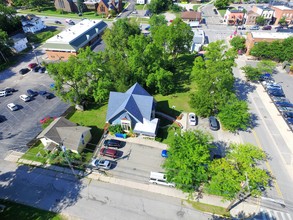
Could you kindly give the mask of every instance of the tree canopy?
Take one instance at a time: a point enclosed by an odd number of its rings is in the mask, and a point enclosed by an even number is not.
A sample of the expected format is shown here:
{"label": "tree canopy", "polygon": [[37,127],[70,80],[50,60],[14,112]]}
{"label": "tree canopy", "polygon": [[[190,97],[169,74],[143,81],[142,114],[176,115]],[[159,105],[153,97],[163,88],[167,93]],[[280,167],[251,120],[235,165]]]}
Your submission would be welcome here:
{"label": "tree canopy", "polygon": [[262,150],[255,146],[250,144],[231,144],[225,158],[213,160],[209,167],[210,180],[206,186],[207,192],[218,195],[223,196],[224,199],[231,200],[235,198],[239,192],[250,193],[254,196],[258,196],[261,195],[261,191],[260,187],[267,187],[271,178],[267,171],[258,167],[259,163],[267,159],[266,154]]}
{"label": "tree canopy", "polygon": [[168,8],[172,6],[172,1],[170,0],[163,0],[165,1],[157,0],[152,0],[148,5],[148,9],[154,14],[158,14],[162,12],[167,10]]}
{"label": "tree canopy", "polygon": [[263,26],[264,25],[266,21],[264,17],[263,16],[259,16],[257,17],[255,23],[256,21],[256,24]]}
{"label": "tree canopy", "polygon": [[230,0],[217,0],[214,2],[214,6],[218,9],[223,9],[229,6],[230,2]]}
{"label": "tree canopy", "polygon": [[285,61],[289,61],[293,60],[293,37],[288,37],[290,38],[287,38],[282,41],[277,40],[272,42],[258,42],[260,43],[254,45],[254,47],[250,50],[250,54],[256,57],[264,59],[268,59],[282,62]]}
{"label": "tree canopy", "polygon": [[168,156],[163,165],[165,169],[168,182],[174,182],[178,188],[185,192],[193,193],[202,183],[207,181],[208,177],[207,168],[210,162],[210,155],[209,151],[211,147],[210,142],[213,138],[209,135],[199,130],[193,131],[187,131],[181,134],[176,135],[170,144],[170,148],[168,150]]}
{"label": "tree canopy", "polygon": [[245,48],[245,38],[241,36],[236,36],[232,38],[230,42],[230,43],[235,49],[235,50],[239,51],[237,50],[244,50]]}

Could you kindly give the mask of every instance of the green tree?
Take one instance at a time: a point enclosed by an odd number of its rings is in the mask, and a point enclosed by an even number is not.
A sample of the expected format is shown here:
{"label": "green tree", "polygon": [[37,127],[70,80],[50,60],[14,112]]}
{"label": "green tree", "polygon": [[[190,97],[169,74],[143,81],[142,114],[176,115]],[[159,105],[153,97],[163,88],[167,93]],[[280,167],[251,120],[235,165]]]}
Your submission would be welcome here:
{"label": "green tree", "polygon": [[245,48],[245,38],[240,36],[236,36],[232,38],[230,42],[230,43],[237,51],[240,50],[244,50]]}
{"label": "green tree", "polygon": [[227,200],[232,200],[236,198],[239,192],[247,193],[251,193],[251,195],[256,196],[262,195],[261,194],[260,186],[267,187],[270,179],[270,177],[266,170],[261,169],[257,165],[261,162],[267,160],[266,154],[262,150],[255,146],[250,144],[230,144],[226,157],[218,160],[213,160],[209,167],[210,180],[208,184],[206,184],[206,188],[208,192],[214,194],[222,196]]}
{"label": "green tree", "polygon": [[0,28],[0,65],[7,62],[9,57],[12,55],[12,52],[9,46],[11,43],[8,36],[7,32],[3,31]]}
{"label": "green tree", "polygon": [[232,96],[232,98],[226,103],[222,106],[218,115],[219,118],[223,127],[228,130],[232,132],[234,132],[240,129],[245,130],[246,130],[249,125],[250,119],[250,115],[248,111],[249,109],[246,101],[238,100],[236,96]]}
{"label": "green tree", "polygon": [[249,81],[258,81],[260,77],[261,71],[257,68],[253,67],[249,65],[247,65],[241,68],[244,71],[246,79]]}
{"label": "green tree", "polygon": [[259,16],[257,17],[255,23],[256,21],[256,24],[263,26],[266,22],[265,18],[263,16]]}
{"label": "green tree", "polygon": [[268,73],[273,73],[273,69],[274,70],[276,65],[275,62],[274,62],[270,60],[261,60],[261,61],[257,63],[257,67],[260,71],[261,73],[270,72]]}
{"label": "green tree", "polygon": [[218,9],[224,9],[229,6],[230,2],[230,0],[217,0],[214,2],[214,6]]}
{"label": "green tree", "polygon": [[114,23],[112,28],[106,30],[102,37],[105,42],[106,46],[106,50],[119,51],[124,52],[128,47],[128,38],[133,35],[139,35],[140,31],[139,27],[137,23],[130,23],[128,19],[119,19]]}
{"label": "green tree", "polygon": [[84,0],[77,0],[77,5],[78,11],[81,15],[83,12],[84,4]]}
{"label": "green tree", "polygon": [[219,107],[224,105],[229,99],[233,91],[234,78],[232,72],[232,68],[235,64],[234,61],[236,54],[234,50],[232,49],[227,50],[227,48],[222,41],[218,41],[210,43],[208,47],[206,47],[205,60],[200,57],[195,59],[192,75],[194,81],[196,85],[197,90],[191,94],[190,105],[195,111],[199,115],[204,117],[209,116],[218,112],[219,111]]}
{"label": "green tree", "polygon": [[148,5],[148,9],[154,14],[158,14],[162,12],[167,10],[169,7],[170,6],[172,5],[172,1],[170,0],[163,0],[165,1],[157,0],[152,0]]}
{"label": "green tree", "polygon": [[209,151],[211,147],[210,142],[213,138],[208,134],[206,134],[199,130],[193,131],[187,131],[181,134],[177,134],[170,143],[170,147],[168,151],[168,157],[165,161],[163,165],[166,171],[167,181],[175,183],[177,188],[185,192],[193,193],[202,183],[207,181],[208,177],[207,168],[210,162],[210,155]]}
{"label": "green tree", "polygon": [[162,68],[161,68],[154,73],[149,75],[147,79],[147,86],[150,87],[154,87],[156,88],[155,92],[163,95],[167,95],[171,93],[174,89],[175,88],[175,84],[173,78],[174,78],[173,73]]}
{"label": "green tree", "polygon": [[279,20],[278,24],[282,25],[283,26],[287,26],[288,24],[286,20],[286,17],[284,16]]}
{"label": "green tree", "polygon": [[164,15],[154,15],[150,18],[149,22],[151,29],[151,30],[156,27],[165,26],[167,26],[167,22],[168,23]]}
{"label": "green tree", "polygon": [[16,11],[14,8],[10,7],[0,4],[0,29],[5,32],[9,35],[21,29],[21,25],[20,18],[19,16],[16,16]]}
{"label": "green tree", "polygon": [[[88,46],[85,50],[80,50],[80,53],[76,57],[71,55],[67,62],[53,63],[48,64],[48,67],[47,67],[49,75],[54,79],[55,83],[54,89],[59,97],[64,101],[68,101],[72,104],[81,104],[85,100],[94,100],[100,102],[104,101],[108,98],[109,90],[105,93],[102,89],[100,91],[98,85],[102,84],[101,81],[103,81],[104,73],[102,63],[102,59],[101,54],[92,52]],[[100,97],[96,94],[103,93],[106,97]],[[99,99],[95,97],[99,97]]]}

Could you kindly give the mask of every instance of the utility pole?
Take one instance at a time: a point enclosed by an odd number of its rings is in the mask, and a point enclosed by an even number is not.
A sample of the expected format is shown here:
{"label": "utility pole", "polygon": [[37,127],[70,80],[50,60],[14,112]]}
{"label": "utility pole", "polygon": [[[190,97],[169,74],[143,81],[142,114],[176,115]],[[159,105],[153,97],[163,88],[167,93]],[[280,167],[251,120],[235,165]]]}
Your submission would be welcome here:
{"label": "utility pole", "polygon": [[35,46],[31,44],[32,48],[34,54],[38,65],[40,65],[39,61],[37,57],[37,55],[35,51]]}
{"label": "utility pole", "polygon": [[65,159],[67,160],[68,164],[71,169],[72,172],[76,178],[80,178],[79,177],[75,172],[73,167],[70,161],[67,156],[66,148],[63,144],[62,142],[60,149],[61,147],[61,149],[64,153]]}

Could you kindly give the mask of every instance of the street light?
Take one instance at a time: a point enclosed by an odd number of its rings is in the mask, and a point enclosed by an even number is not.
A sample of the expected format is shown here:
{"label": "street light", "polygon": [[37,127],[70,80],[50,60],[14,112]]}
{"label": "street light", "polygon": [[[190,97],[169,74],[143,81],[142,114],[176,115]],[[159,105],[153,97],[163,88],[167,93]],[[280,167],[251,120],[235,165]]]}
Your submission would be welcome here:
{"label": "street light", "polygon": [[40,65],[39,61],[37,57],[37,55],[34,49],[35,49],[35,46],[34,45],[30,45],[32,46],[32,49],[36,59],[38,65]]}

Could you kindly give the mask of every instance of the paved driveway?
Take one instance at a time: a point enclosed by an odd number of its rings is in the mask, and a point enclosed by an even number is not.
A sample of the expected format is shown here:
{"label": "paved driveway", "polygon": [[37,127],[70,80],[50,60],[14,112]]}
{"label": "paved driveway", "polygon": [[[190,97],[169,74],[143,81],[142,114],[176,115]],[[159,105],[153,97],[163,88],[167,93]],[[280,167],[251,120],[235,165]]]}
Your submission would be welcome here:
{"label": "paved driveway", "polygon": [[[0,159],[4,158],[8,150],[14,150],[23,152],[27,150],[26,144],[41,132],[42,129],[39,120],[47,116],[59,116],[70,106],[63,102],[57,97],[50,100],[46,100],[40,96],[36,96],[31,102],[24,102],[18,97],[22,94],[26,94],[27,89],[32,89],[38,91],[43,90],[50,91],[50,85],[53,81],[46,73],[40,73],[30,72],[25,75],[21,75],[17,73],[17,70],[28,65],[25,61],[20,63],[22,64],[0,73],[0,88],[11,87],[15,88],[18,91],[6,97],[0,97],[0,111],[6,120],[0,124]],[[7,107],[8,102],[16,104],[21,108],[19,110],[12,112]],[[31,59],[27,58],[25,59],[29,60]]]}

